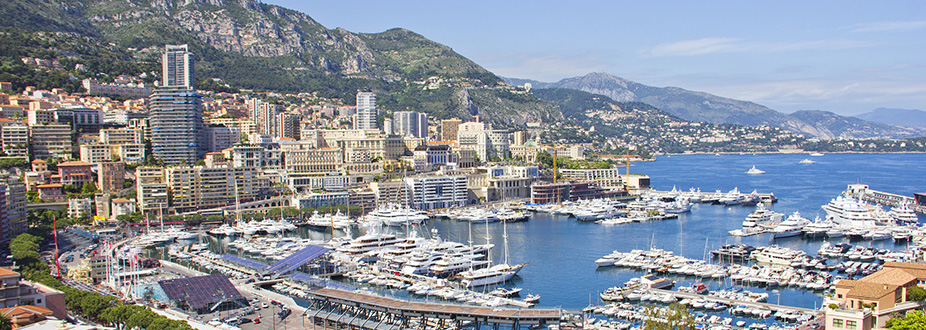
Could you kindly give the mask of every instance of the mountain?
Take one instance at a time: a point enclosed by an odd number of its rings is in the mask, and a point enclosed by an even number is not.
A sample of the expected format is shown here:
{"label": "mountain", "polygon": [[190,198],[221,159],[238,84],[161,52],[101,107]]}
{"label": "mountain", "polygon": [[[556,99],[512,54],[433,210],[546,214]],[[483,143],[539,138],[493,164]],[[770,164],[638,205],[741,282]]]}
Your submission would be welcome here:
{"label": "mountain", "polygon": [[607,96],[616,101],[625,102],[643,102],[654,106],[671,114],[690,121],[714,123],[725,123],[752,126],[767,125],[826,139],[841,137],[852,138],[879,137],[902,138],[914,136],[923,136],[923,132],[901,128],[895,126],[856,122],[849,118],[834,114],[825,116],[819,115],[808,115],[797,117],[785,114],[756,103],[726,98],[702,92],[691,91],[675,87],[654,87],[641,84],[606,73],[591,73],[584,76],[564,79],[553,83],[542,82],[520,79],[505,78],[510,84],[521,85],[529,82],[534,89],[553,88],[563,88],[574,89]]}
{"label": "mountain", "polygon": [[790,114],[791,117],[801,120],[814,126],[815,130],[828,137],[846,139],[854,139],[883,138],[885,133],[890,132],[891,137],[917,137],[926,135],[926,129],[922,128],[905,128],[878,122],[867,121],[859,118],[843,116],[827,111],[811,110],[802,110]]}
{"label": "mountain", "polygon": [[866,113],[856,115],[855,117],[869,121],[877,122],[894,125],[910,127],[921,127],[926,128],[926,111],[911,109],[878,108],[874,110]]}
{"label": "mountain", "polygon": [[[40,32],[63,32],[78,39],[92,39],[94,44],[113,45],[111,51],[129,53],[140,65],[136,71],[157,74],[158,53],[164,44],[189,44],[196,57],[195,68],[197,78],[219,78],[238,88],[287,92],[318,92],[320,96],[341,98],[351,104],[356,90],[373,90],[379,94],[384,109],[399,110],[412,109],[449,116],[466,117],[480,113],[497,125],[508,126],[557,117],[550,107],[533,97],[507,101],[505,114],[500,116],[479,112],[500,107],[497,98],[467,98],[465,94],[496,94],[507,87],[500,78],[445,46],[405,29],[392,29],[379,33],[354,33],[341,28],[328,29],[304,13],[251,0],[5,0],[0,3],[0,14],[11,19],[0,20],[0,26],[20,31],[39,33],[34,43],[40,45],[49,41],[48,35]],[[52,55],[87,61],[86,48],[76,47],[66,38],[53,38],[57,47],[44,46],[35,48],[51,48]],[[401,97],[408,93],[439,102],[415,102],[418,98]],[[478,102],[489,99],[494,100],[486,105]]]}

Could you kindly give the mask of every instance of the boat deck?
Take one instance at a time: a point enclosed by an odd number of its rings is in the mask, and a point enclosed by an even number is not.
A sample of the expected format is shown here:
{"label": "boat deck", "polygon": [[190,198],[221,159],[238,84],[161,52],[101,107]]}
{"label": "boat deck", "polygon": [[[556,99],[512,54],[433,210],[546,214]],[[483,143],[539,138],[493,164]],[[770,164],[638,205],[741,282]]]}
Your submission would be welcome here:
{"label": "boat deck", "polygon": [[756,306],[774,311],[782,310],[791,311],[796,311],[806,313],[812,313],[823,312],[817,310],[805,308],[768,303],[756,302],[731,299],[700,294],[689,293],[677,291],[658,289],[650,289],[647,291],[660,294],[671,294],[680,299],[688,298],[695,299],[704,299],[712,301],[718,301],[730,306],[742,305],[755,308]]}

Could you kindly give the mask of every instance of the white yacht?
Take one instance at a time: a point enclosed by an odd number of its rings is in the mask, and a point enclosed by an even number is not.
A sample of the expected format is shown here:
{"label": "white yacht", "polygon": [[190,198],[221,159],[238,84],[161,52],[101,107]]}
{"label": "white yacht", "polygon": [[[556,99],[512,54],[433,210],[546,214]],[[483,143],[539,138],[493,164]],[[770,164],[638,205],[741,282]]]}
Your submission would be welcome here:
{"label": "white yacht", "polygon": [[745,172],[747,174],[755,175],[767,173],[764,171],[759,169],[758,170],[754,164],[753,167]]}
{"label": "white yacht", "polygon": [[420,251],[413,254],[401,269],[401,273],[408,275],[426,275],[432,266],[434,266],[436,262],[444,257],[444,255],[440,253],[436,253]]}
{"label": "white yacht", "polygon": [[823,153],[815,152],[813,153],[811,153],[810,156],[818,157],[823,156],[825,155]]}
{"label": "white yacht", "polygon": [[804,257],[805,253],[799,250],[794,250],[778,246],[779,245],[773,245],[766,247],[757,247],[755,251],[754,250],[751,257],[760,263],[789,266],[795,259]]}
{"label": "white yacht", "polygon": [[349,243],[336,249],[339,251],[351,255],[359,255],[367,252],[394,247],[395,244],[400,242],[401,240],[394,235],[373,232],[356,238]]}
{"label": "white yacht", "polygon": [[757,204],[756,210],[749,214],[743,222],[742,227],[745,229],[750,229],[756,227],[757,225],[764,224],[775,223],[780,222],[783,218],[783,214],[770,210],[762,203]]}
{"label": "white yacht", "polygon": [[804,237],[813,239],[816,238],[822,238],[827,236],[827,232],[834,227],[834,222],[826,220],[821,220],[818,216],[814,221],[806,225],[802,230]]}
{"label": "white yacht", "polygon": [[488,261],[482,260],[475,260],[466,256],[460,256],[456,257],[445,257],[438,260],[431,267],[428,275],[440,278],[445,278],[453,276],[461,272],[472,269],[477,269],[486,267],[488,265]]}
{"label": "white yacht", "polygon": [[822,206],[823,210],[827,213],[827,219],[831,220],[839,225],[854,227],[871,227],[875,225],[875,220],[867,204],[859,200],[841,195]]}
{"label": "white yacht", "polygon": [[891,208],[890,212],[889,212],[893,219],[898,222],[903,224],[912,223],[916,223],[919,221],[918,217],[914,211],[906,204],[901,204],[900,206],[896,206]]}
{"label": "white yacht", "polygon": [[808,159],[804,158],[806,159],[800,161],[799,164],[812,164],[816,163],[815,161]]}
{"label": "white yacht", "polygon": [[467,271],[461,272],[460,275],[463,278],[462,283],[467,287],[476,287],[503,283],[509,280],[516,275],[525,264],[510,266],[506,264],[498,264],[491,267]]}
{"label": "white yacht", "polygon": [[726,193],[723,197],[719,198],[718,202],[725,205],[737,205],[742,203],[744,198],[736,186],[734,189]]}
{"label": "white yacht", "polygon": [[772,230],[773,236],[774,239],[801,235],[803,227],[811,223],[808,219],[801,217],[799,212],[797,210],[785,220],[779,224]]}

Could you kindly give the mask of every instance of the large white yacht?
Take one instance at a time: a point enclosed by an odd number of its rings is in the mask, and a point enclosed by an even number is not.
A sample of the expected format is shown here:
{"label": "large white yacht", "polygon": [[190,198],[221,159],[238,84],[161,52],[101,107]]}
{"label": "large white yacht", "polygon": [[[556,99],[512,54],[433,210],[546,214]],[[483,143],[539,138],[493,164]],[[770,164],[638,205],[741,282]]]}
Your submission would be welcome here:
{"label": "large white yacht", "polygon": [[461,283],[468,287],[476,287],[496,284],[506,282],[516,275],[525,264],[510,266],[506,264],[500,264],[485,268],[466,271],[460,273],[462,279]]}
{"label": "large white yacht", "polygon": [[428,216],[416,210],[403,206],[389,204],[372,211],[366,215],[367,221],[374,222],[381,222],[385,225],[390,226],[404,226],[414,224],[418,224],[428,219]]}
{"label": "large white yacht", "polygon": [[486,267],[489,262],[485,260],[475,260],[467,256],[459,256],[457,257],[444,257],[436,261],[433,266],[430,267],[429,275],[440,278],[445,278],[453,276],[461,272],[472,269],[478,269]]}
{"label": "large white yacht", "polygon": [[797,210],[785,220],[779,224],[772,230],[773,238],[781,238],[801,235],[803,228],[811,222],[808,219],[801,217],[799,212]]}
{"label": "large white yacht", "polygon": [[395,244],[400,242],[401,240],[394,235],[390,234],[372,232],[361,236],[354,239],[345,245],[337,248],[338,251],[351,255],[359,255],[367,252],[394,247]]}
{"label": "large white yacht", "polygon": [[906,224],[907,223],[915,223],[919,221],[918,217],[914,211],[906,204],[901,204],[900,206],[896,206],[891,208],[890,214],[895,221]]}
{"label": "large white yacht", "polygon": [[755,211],[754,211],[747,216],[742,225],[744,229],[750,229],[756,227],[757,225],[764,224],[775,223],[780,222],[783,218],[783,214],[770,210],[762,203],[758,203]]}
{"label": "large white yacht", "polygon": [[789,266],[794,259],[799,258],[803,258],[805,252],[798,250],[794,250],[776,245],[772,245],[767,247],[757,247],[755,251],[753,251],[752,256],[757,262],[769,264]]}
{"label": "large white yacht", "polygon": [[867,204],[859,200],[840,195],[827,204],[822,206],[823,210],[827,213],[827,219],[832,221],[840,225],[856,227],[870,227],[875,225],[875,221]]}
{"label": "large white yacht", "polygon": [[722,197],[717,201],[720,203],[726,205],[737,205],[743,203],[743,197],[738,188],[734,188],[734,189],[728,192]]}

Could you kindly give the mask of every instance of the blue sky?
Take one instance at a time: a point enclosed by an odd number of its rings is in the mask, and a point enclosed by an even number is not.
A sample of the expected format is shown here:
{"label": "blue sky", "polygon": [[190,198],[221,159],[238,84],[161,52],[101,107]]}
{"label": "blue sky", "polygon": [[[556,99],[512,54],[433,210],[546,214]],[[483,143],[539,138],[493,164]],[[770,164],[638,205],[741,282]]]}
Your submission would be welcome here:
{"label": "blue sky", "polygon": [[603,71],[651,86],[673,86],[759,103],[788,114],[800,110],[826,110],[850,116],[880,107],[926,110],[926,1],[618,1],[316,1],[272,0],[268,2],[304,12],[328,28],[342,27],[353,32],[374,33],[397,27],[409,29],[443,44],[501,76],[551,81]]}

